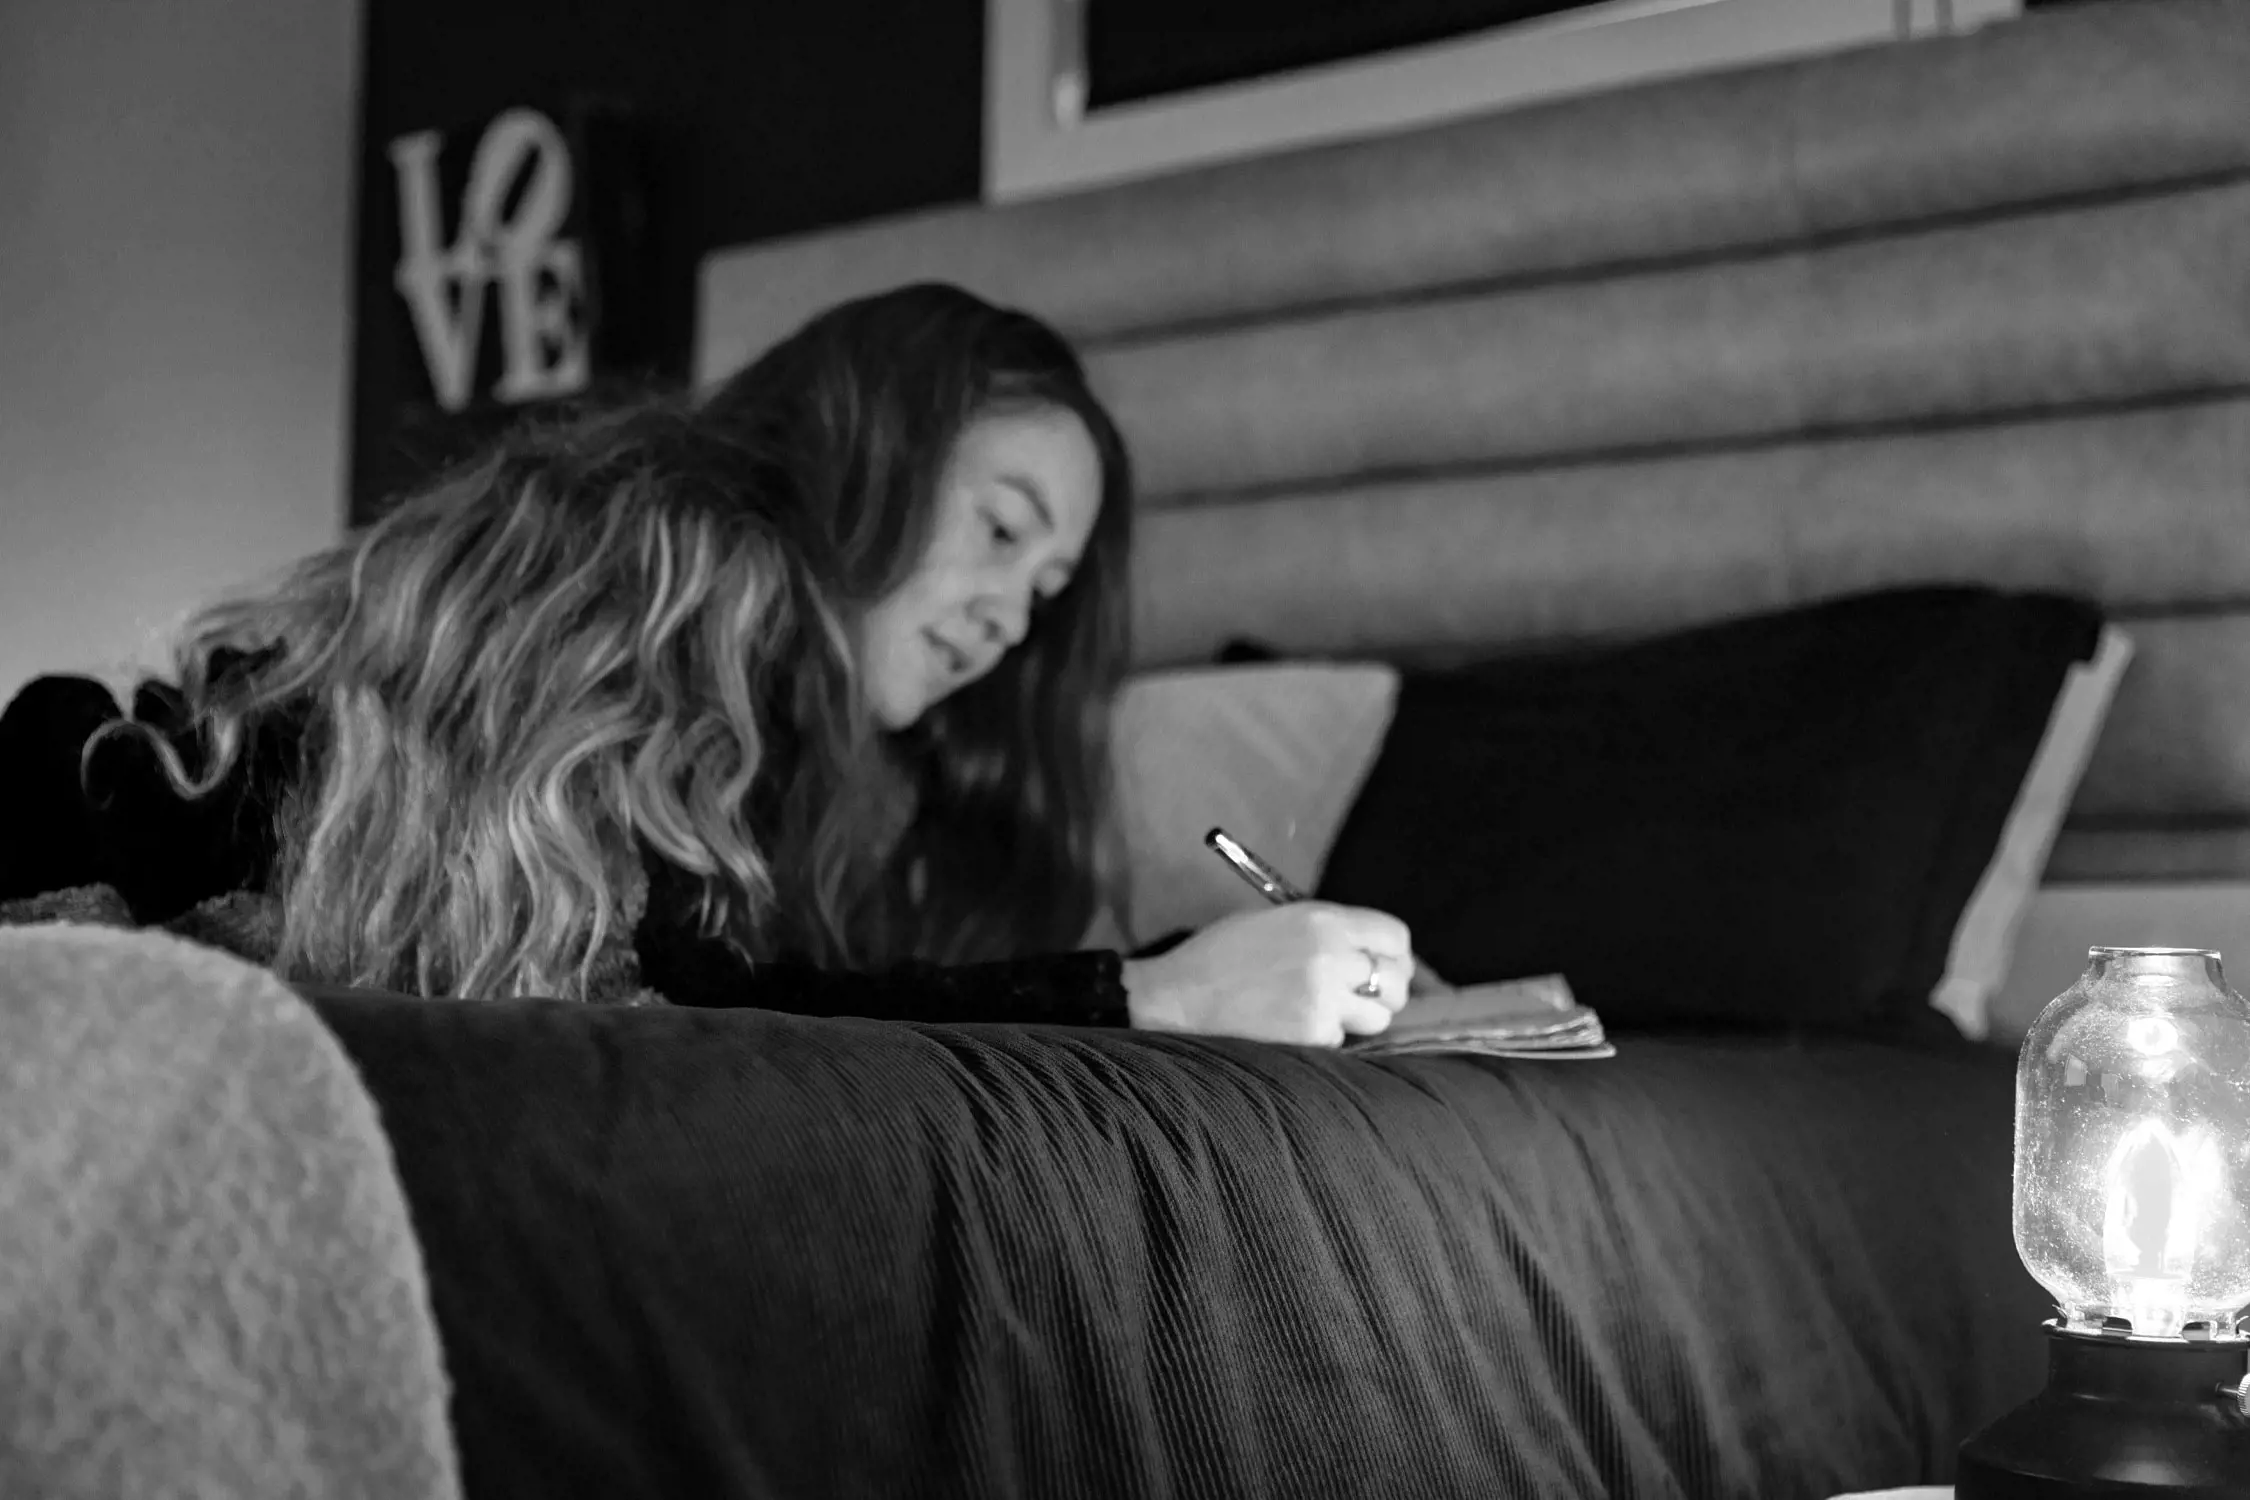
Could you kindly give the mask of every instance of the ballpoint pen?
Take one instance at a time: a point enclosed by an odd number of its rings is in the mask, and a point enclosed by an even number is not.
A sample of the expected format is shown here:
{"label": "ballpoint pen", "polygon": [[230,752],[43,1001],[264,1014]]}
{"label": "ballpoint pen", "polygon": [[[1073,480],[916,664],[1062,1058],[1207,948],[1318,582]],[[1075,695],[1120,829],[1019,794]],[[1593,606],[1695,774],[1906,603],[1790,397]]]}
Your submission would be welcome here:
{"label": "ballpoint pen", "polygon": [[1289,904],[1310,899],[1276,870],[1221,829],[1214,827],[1206,835],[1205,842],[1249,883],[1275,905]]}

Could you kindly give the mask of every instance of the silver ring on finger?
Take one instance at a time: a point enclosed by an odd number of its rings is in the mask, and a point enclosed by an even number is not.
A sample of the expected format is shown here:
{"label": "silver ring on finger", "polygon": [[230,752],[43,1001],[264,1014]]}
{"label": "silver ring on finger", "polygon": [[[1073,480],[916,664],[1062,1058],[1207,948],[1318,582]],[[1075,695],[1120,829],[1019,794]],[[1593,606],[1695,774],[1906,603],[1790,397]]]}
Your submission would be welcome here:
{"label": "silver ring on finger", "polygon": [[1368,960],[1369,968],[1366,979],[1354,989],[1354,993],[1367,998],[1381,998],[1382,992],[1380,980],[1381,976],[1379,956],[1372,950],[1362,949]]}

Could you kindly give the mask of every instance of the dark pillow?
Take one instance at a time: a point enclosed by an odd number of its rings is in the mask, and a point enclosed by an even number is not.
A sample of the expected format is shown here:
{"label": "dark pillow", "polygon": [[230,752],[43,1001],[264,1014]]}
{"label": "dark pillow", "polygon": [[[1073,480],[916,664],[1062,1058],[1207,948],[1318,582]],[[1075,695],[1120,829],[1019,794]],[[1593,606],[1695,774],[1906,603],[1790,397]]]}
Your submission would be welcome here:
{"label": "dark pillow", "polygon": [[1390,910],[1411,924],[1420,954],[1455,983],[1560,971],[1614,1031],[1716,1022],[1924,1032],[1958,918],[1990,861],[2070,666],[2091,656],[2103,622],[2095,608],[2070,599],[1951,588],[1884,591],[1598,650],[1406,674],[1387,739],[1337,838],[1318,890],[1323,898]]}

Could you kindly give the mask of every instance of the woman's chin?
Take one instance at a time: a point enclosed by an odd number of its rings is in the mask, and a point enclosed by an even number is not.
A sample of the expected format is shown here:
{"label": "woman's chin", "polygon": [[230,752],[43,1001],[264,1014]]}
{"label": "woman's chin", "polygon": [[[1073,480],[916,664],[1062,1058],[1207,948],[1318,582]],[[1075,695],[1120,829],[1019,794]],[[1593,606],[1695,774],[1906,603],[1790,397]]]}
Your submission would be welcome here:
{"label": "woman's chin", "polygon": [[872,694],[869,703],[871,717],[880,728],[889,732],[899,732],[912,728],[927,711],[934,699],[927,693],[894,690]]}

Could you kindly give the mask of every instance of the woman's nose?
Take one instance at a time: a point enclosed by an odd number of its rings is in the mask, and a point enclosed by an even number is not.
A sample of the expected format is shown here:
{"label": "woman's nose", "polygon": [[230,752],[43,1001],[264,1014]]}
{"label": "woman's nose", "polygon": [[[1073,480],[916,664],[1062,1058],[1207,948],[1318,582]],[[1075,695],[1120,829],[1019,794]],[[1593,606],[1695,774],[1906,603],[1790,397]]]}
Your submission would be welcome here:
{"label": "woman's nose", "polygon": [[1011,649],[1022,641],[1028,630],[1030,608],[1026,590],[1006,588],[989,592],[979,598],[973,616],[988,638],[1003,650]]}

